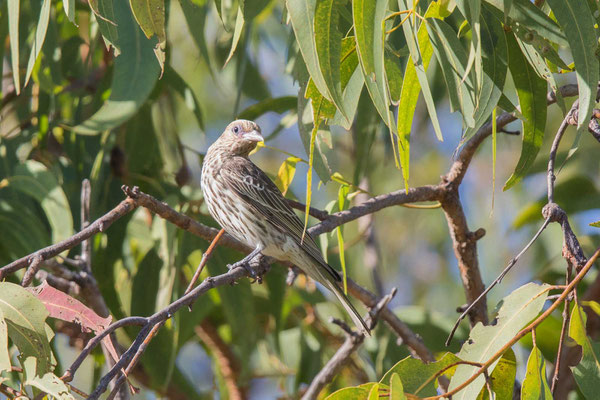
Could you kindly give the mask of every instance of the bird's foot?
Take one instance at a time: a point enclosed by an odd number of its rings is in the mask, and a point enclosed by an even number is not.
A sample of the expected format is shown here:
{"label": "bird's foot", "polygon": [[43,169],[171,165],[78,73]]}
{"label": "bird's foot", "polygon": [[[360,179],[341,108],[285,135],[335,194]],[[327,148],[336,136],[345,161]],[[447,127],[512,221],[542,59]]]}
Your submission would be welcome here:
{"label": "bird's foot", "polygon": [[232,270],[239,267],[244,268],[248,273],[252,280],[251,283],[258,282],[260,285],[263,281],[262,276],[269,270],[268,265],[263,265],[264,257],[262,256],[257,257],[258,261],[255,256],[251,257],[247,257],[235,263],[227,265],[228,269]]}

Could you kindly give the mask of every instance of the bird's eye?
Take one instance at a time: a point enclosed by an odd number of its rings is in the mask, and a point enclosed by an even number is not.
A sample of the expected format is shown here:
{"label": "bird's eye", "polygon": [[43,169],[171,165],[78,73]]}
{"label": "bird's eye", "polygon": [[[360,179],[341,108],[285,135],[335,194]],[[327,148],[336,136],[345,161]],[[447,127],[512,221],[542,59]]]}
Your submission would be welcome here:
{"label": "bird's eye", "polygon": [[236,126],[233,128],[233,132],[237,134],[239,131],[239,127]]}

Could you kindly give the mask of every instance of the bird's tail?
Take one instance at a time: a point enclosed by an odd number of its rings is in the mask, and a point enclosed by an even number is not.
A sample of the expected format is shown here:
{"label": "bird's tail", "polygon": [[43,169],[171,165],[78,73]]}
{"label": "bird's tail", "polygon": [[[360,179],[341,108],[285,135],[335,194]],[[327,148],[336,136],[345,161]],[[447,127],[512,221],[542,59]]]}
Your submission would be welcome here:
{"label": "bird's tail", "polygon": [[366,336],[370,336],[370,330],[365,322],[356,309],[345,294],[343,290],[338,286],[336,282],[326,279],[326,286],[334,293],[346,310],[352,319],[357,328]]}

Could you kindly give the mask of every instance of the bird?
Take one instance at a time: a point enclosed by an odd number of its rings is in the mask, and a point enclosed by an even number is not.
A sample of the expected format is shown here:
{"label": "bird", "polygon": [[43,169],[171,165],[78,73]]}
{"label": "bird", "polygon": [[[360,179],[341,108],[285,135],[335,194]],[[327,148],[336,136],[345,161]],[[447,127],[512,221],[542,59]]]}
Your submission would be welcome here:
{"label": "bird", "polygon": [[241,119],[230,123],[221,135],[208,149],[203,162],[201,176],[201,186],[209,213],[227,233],[254,250],[248,256],[228,267],[232,268],[243,267],[252,272],[249,261],[258,254],[294,264],[312,278],[334,293],[350,316],[359,331],[366,335],[370,335],[370,329],[340,287],[341,279],[339,272],[327,263],[315,241],[304,228],[304,224],[291,208],[285,198],[270,178],[248,158],[249,154],[263,139],[260,128],[255,122]]}

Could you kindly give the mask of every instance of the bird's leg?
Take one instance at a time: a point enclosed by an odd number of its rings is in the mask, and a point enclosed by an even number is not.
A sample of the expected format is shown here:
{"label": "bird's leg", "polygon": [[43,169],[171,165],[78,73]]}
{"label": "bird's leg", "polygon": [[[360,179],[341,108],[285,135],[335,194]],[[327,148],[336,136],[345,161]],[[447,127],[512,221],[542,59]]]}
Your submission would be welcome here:
{"label": "bird's leg", "polygon": [[227,266],[229,270],[236,269],[234,268],[240,267],[244,268],[250,275],[255,280],[259,278],[256,272],[250,264],[250,261],[263,250],[263,246],[259,245],[249,254],[243,259],[232,264],[228,264]]}

